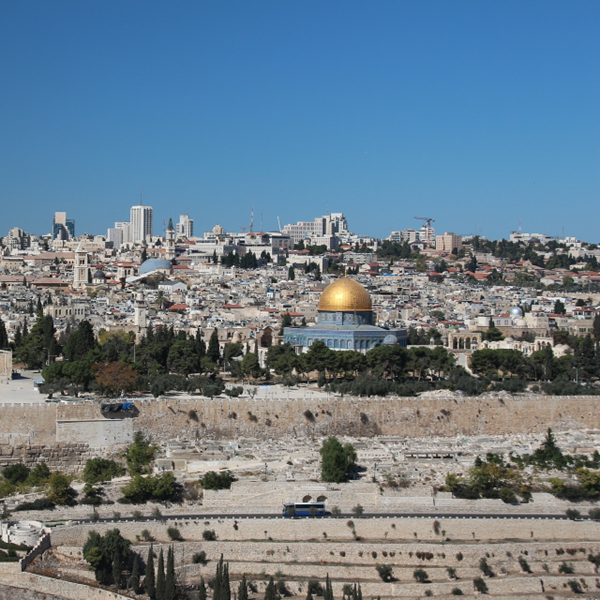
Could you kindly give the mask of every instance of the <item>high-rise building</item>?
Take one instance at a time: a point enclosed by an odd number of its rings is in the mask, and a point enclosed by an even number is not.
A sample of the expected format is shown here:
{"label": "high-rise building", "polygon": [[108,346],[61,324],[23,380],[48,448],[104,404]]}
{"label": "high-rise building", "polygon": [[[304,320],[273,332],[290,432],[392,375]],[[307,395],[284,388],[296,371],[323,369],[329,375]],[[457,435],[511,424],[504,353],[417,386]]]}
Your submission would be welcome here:
{"label": "high-rise building", "polygon": [[130,211],[131,233],[131,242],[136,243],[141,242],[146,240],[148,236],[152,236],[153,230],[153,211],[152,207],[143,205],[132,206]]}
{"label": "high-rise building", "polygon": [[107,241],[112,242],[115,249],[119,249],[123,243],[123,230],[118,228],[109,228],[107,231]]}
{"label": "high-rise building", "polygon": [[462,247],[462,236],[455,234],[452,232],[446,232],[442,235],[436,236],[436,251],[452,252],[456,250],[456,252],[460,251]]}
{"label": "high-rise building", "polygon": [[115,229],[120,230],[122,235],[121,244],[128,244],[132,242],[132,230],[130,222],[115,222]]}
{"label": "high-rise building", "polygon": [[55,212],[53,220],[53,230],[52,228],[53,239],[56,239],[66,241],[75,237],[75,221],[72,219],[67,219],[66,212]]}
{"label": "high-rise building", "polygon": [[185,214],[186,215],[180,215],[180,219],[178,224],[176,226],[176,232],[178,237],[187,238],[193,238],[193,219],[190,219],[189,215]]}

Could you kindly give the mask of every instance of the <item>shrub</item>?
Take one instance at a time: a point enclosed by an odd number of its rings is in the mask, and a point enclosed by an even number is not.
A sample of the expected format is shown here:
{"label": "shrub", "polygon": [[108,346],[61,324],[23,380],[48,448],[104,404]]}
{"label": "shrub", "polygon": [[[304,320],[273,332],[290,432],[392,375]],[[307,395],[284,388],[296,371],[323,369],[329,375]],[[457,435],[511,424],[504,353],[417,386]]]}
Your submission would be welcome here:
{"label": "shrub", "polygon": [[217,536],[214,530],[204,530],[202,536],[205,541],[213,541],[217,540]]}
{"label": "shrub", "polygon": [[413,572],[413,576],[415,580],[419,583],[425,583],[429,580],[428,575],[426,571],[422,569],[417,569]]}
{"label": "shrub", "polygon": [[486,583],[481,577],[478,577],[473,580],[474,589],[479,592],[483,594],[487,594],[488,592],[488,587]]}
{"label": "shrub", "polygon": [[52,501],[47,498],[42,498],[29,502],[23,503],[19,505],[15,508],[15,511],[43,510],[49,510],[54,509],[55,505]]}
{"label": "shrub", "polygon": [[582,587],[581,587],[580,583],[576,580],[569,580],[567,583],[573,593],[577,593],[578,594],[583,593]]}
{"label": "shrub", "polygon": [[489,577],[493,577],[494,575],[493,571],[489,565],[486,558],[481,558],[479,563],[479,567],[485,576]]}
{"label": "shrub", "polygon": [[381,579],[385,582],[389,582],[394,580],[392,573],[392,566],[388,565],[376,565],[376,569]]}
{"label": "shrub", "polygon": [[199,552],[194,554],[192,560],[193,564],[200,564],[205,565],[207,562],[206,553],[205,551],[201,551]]}
{"label": "shrub", "polygon": [[525,559],[521,556],[519,556],[518,561],[524,573],[532,573],[532,571],[526,559]]}
{"label": "shrub", "polygon": [[573,574],[574,572],[574,567],[566,562],[567,561],[563,561],[559,567],[558,572],[562,574]]}
{"label": "shrub", "polygon": [[463,560],[463,554],[460,552],[459,551],[456,555],[456,558],[459,562]]}
{"label": "shrub", "polygon": [[220,472],[209,471],[199,480],[203,488],[207,490],[213,490],[230,489],[231,485],[235,480],[235,478],[232,473],[228,471]]}
{"label": "shrub", "polygon": [[456,569],[451,567],[447,567],[446,570],[449,578],[452,579],[457,579]]}
{"label": "shrub", "polygon": [[113,460],[100,458],[93,458],[87,460],[83,473],[83,478],[86,483],[93,484],[108,481],[125,473],[124,467]]}
{"label": "shrub", "polygon": [[30,469],[21,463],[17,463],[6,467],[2,470],[2,474],[5,479],[14,485],[25,482],[30,474]]}
{"label": "shrub", "polygon": [[167,533],[170,539],[174,541],[180,541],[183,539],[180,532],[178,528],[172,526],[167,528]]}
{"label": "shrub", "polygon": [[149,530],[148,529],[144,529],[143,531],[142,529],[141,536],[142,540],[149,542],[154,540],[153,536],[151,535]]}
{"label": "shrub", "polygon": [[139,510],[135,510],[132,512],[132,516],[134,520],[138,520],[142,518],[143,517],[143,513]]}
{"label": "shrub", "polygon": [[590,519],[597,521],[600,521],[600,508],[592,508],[594,509],[590,509],[588,514],[589,514]]}
{"label": "shrub", "polygon": [[359,504],[358,504],[352,508],[352,511],[355,516],[360,517],[364,512],[364,508]]}
{"label": "shrub", "polygon": [[460,588],[456,587],[452,589],[451,594],[456,596],[460,596],[464,595],[463,591]]}
{"label": "shrub", "polygon": [[565,513],[568,519],[573,520],[579,519],[581,516],[581,512],[576,509],[575,509],[570,508],[565,511]]}

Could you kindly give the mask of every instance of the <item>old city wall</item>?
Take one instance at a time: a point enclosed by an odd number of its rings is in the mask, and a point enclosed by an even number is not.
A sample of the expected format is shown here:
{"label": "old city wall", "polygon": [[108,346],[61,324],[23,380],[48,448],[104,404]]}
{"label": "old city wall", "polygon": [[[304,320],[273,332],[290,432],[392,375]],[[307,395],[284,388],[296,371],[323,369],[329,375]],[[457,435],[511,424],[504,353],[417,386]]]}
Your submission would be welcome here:
{"label": "old city wall", "polygon": [[241,436],[269,439],[290,435],[303,436],[342,435],[359,436],[386,435],[413,437],[471,435],[500,435],[510,433],[540,433],[551,427],[557,431],[571,429],[596,428],[600,422],[600,400],[596,397],[556,397],[539,395],[522,397],[498,396],[494,397],[436,398],[368,398],[332,397],[325,399],[288,399],[284,397],[276,399],[228,398],[181,398],[158,401],[145,400],[136,403],[141,414],[134,422],[134,428],[152,433],[158,439],[191,439],[207,437],[230,439]]}
{"label": "old city wall", "polygon": [[100,413],[100,404],[87,402],[28,404],[1,404],[0,409],[0,465],[21,460],[32,462],[46,460],[70,464],[76,454],[95,451],[130,442],[136,429],[151,434],[158,442],[177,438],[193,440],[199,438],[232,439],[238,437],[252,437],[267,439],[289,436],[349,435],[354,436],[390,435],[411,437],[471,435],[500,435],[510,433],[539,433],[550,427],[558,431],[571,429],[596,428],[600,422],[600,400],[596,397],[559,397],[536,395],[520,397],[497,395],[487,397],[371,398],[331,397],[327,399],[305,398],[220,398],[181,397],[156,400],[135,400],[137,413]]}

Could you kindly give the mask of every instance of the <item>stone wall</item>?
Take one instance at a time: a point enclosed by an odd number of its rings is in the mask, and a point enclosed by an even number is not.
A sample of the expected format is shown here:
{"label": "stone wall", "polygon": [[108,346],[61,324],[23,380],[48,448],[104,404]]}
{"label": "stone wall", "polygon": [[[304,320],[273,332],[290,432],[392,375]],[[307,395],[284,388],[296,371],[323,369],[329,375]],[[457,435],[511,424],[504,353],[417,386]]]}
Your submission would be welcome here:
{"label": "stone wall", "polygon": [[[95,530],[103,534],[110,529],[118,528],[123,536],[134,541],[142,529],[147,529],[158,542],[169,543],[168,526],[177,527],[185,540],[202,540],[204,530],[214,530],[219,541],[260,540],[264,543],[281,541],[322,540],[324,530],[330,540],[354,542],[354,535],[345,518],[293,519],[244,518],[240,519],[200,516],[194,519],[175,519],[138,522],[105,522],[91,523],[56,529],[51,533],[53,546],[84,546],[89,531]],[[595,541],[600,540],[600,522],[545,519],[461,518],[452,519],[438,518],[441,532],[453,542],[472,542],[478,540],[539,540],[572,542]],[[442,542],[442,536],[435,534],[433,527],[434,518],[429,517],[401,518],[380,517],[364,519],[353,519],[355,533],[366,542],[370,539],[386,539],[390,544],[408,541]]]}
{"label": "stone wall", "polygon": [[287,399],[284,390],[278,399],[180,397],[157,400],[135,400],[139,413],[101,413],[99,403],[83,402],[0,405],[0,459],[13,456],[16,447],[40,446],[76,442],[101,450],[116,444],[128,444],[137,429],[149,433],[158,441],[177,438],[193,440],[199,438],[233,439],[240,436],[270,439],[286,436],[350,435],[360,437],[380,434],[411,437],[473,435],[500,435],[510,433],[540,433],[551,427],[556,431],[597,427],[600,420],[600,403],[596,397],[559,397],[536,395],[511,397],[507,394],[492,394],[474,398],[454,395],[414,398],[358,398],[331,396],[327,399]]}
{"label": "stone wall", "polygon": [[[209,437],[228,439],[243,436],[270,439],[289,435],[304,436],[345,435],[362,437],[379,434],[411,437],[473,435],[498,435],[510,433],[541,433],[551,426],[555,431],[597,427],[600,420],[600,403],[597,397],[559,397],[536,395],[517,397],[501,394],[480,397],[378,398],[356,398],[331,396],[326,400],[308,399],[196,398],[135,401],[140,413],[134,421],[134,428],[152,433],[159,440],[178,438],[191,439]],[[306,419],[307,410],[314,416],[314,422]]]}

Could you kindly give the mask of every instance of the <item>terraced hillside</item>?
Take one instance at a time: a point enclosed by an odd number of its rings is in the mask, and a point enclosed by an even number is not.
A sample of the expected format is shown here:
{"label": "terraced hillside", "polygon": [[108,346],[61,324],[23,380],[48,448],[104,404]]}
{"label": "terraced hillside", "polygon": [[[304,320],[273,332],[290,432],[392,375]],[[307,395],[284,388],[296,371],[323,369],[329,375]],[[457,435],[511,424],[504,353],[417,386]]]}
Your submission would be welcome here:
{"label": "terraced hillside", "polygon": [[[93,576],[81,558],[81,548],[91,528],[102,532],[115,527],[134,543],[134,548],[143,558],[147,556],[149,543],[140,540],[151,535],[156,552],[162,546],[173,545],[178,579],[182,586],[193,589],[202,577],[209,581],[221,554],[229,564],[233,591],[244,573],[253,586],[251,597],[262,598],[268,576],[274,576],[284,596],[304,598],[311,579],[323,583],[328,573],[332,581],[335,597],[341,599],[348,584],[360,583],[364,597],[398,598],[445,597],[482,595],[474,588],[487,589],[488,596],[499,598],[544,598],[572,596],[579,591],[578,597],[600,597],[600,575],[590,558],[600,558],[600,523],[587,521],[524,519],[346,518],[301,519],[212,519],[194,520],[106,523],[60,528],[52,533],[52,549],[45,554],[42,563],[46,573],[69,579],[93,581]],[[168,527],[177,527],[184,541],[172,542],[167,532]],[[206,564],[194,563],[194,556],[206,552]],[[207,541],[205,532],[213,532],[217,540]],[[32,568],[40,569],[39,561]]]}

